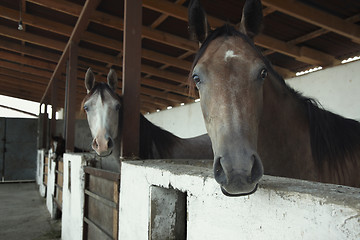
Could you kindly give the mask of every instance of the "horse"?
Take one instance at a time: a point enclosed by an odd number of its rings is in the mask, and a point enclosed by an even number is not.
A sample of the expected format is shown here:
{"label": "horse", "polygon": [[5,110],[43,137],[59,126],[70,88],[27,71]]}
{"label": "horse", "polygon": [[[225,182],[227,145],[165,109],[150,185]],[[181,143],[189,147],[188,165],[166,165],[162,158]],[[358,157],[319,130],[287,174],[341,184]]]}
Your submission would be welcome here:
{"label": "horse", "polygon": [[[85,85],[87,90],[87,94],[82,102],[82,107],[86,113],[93,140],[92,147],[100,157],[105,157],[110,159],[102,166],[106,169],[120,171],[120,151],[122,127],[122,97],[115,92],[118,82],[116,72],[111,68],[107,77],[107,83],[95,82],[95,77],[90,67],[85,74]],[[191,138],[181,138],[153,124],[140,113],[140,134],[139,159],[213,159],[213,153],[209,136],[206,134]]]}
{"label": "horse", "polygon": [[[51,136],[50,142],[50,146],[54,155],[55,159],[53,160],[58,161],[63,158],[63,155],[65,152],[66,143],[65,145],[65,140],[61,135],[59,136]],[[86,150],[75,147],[74,148],[74,152],[77,153],[83,152],[87,152]]]}
{"label": "horse", "polygon": [[273,68],[271,64],[254,45],[254,37],[260,32],[262,24],[262,5],[260,0],[247,0],[244,6],[239,28],[226,24],[211,31],[205,12],[198,0],[194,0],[189,4],[188,17],[190,34],[201,44],[195,58],[188,78],[199,91],[201,107],[207,131],[211,139],[214,155],[213,169],[215,178],[224,194],[230,196],[239,196],[254,193],[263,174],[336,184],[360,187],[360,122],[326,111],[316,100],[304,96],[287,85],[284,80]]}

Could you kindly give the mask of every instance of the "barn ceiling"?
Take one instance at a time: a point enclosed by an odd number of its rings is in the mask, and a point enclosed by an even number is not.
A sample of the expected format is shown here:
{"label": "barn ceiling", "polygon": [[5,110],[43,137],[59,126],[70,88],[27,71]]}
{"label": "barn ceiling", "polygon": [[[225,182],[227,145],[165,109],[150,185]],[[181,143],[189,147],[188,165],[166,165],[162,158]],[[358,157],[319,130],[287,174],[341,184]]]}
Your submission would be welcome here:
{"label": "barn ceiling", "polygon": [[[360,54],[360,0],[263,0],[264,26],[262,33],[255,38],[255,43],[270,60],[277,71],[285,77],[295,76],[296,72],[319,66],[324,68],[339,64],[344,59]],[[84,0],[0,0],[0,94],[39,102],[43,97],[52,75],[72,33],[85,2]],[[187,74],[199,45],[189,39],[187,24],[187,7],[190,0],[143,0],[141,87],[141,112],[152,112],[172,106],[194,102],[196,96],[189,97]],[[80,35],[77,80],[77,103],[79,104],[86,93],[84,85],[84,76],[87,68],[91,67],[99,81],[105,81],[109,68],[113,67],[121,78],[122,72],[122,47],[124,22],[123,1],[115,0],[102,0],[96,9],[90,16],[87,29]],[[208,20],[213,28],[224,23],[239,24],[244,0],[201,0],[202,4],[209,16]],[[65,93],[65,68],[61,67],[58,79],[57,92],[59,106],[63,106]],[[20,18],[22,20],[23,30],[18,30]],[[44,100],[48,101],[53,93],[49,92]],[[117,92],[121,94],[121,83]]]}

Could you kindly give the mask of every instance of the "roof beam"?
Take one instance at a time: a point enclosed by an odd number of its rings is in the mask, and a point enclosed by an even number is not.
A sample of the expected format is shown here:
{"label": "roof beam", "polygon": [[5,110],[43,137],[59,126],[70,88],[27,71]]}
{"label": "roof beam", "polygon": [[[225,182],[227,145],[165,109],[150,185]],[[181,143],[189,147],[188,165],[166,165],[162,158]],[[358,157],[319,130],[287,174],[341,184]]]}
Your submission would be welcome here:
{"label": "roof beam", "polygon": [[41,99],[40,103],[43,103],[48,92],[54,79],[58,77],[61,73],[61,71],[69,54],[70,45],[72,44],[76,44],[77,45],[79,43],[81,34],[85,31],[89,22],[89,17],[93,11],[94,11],[101,0],[87,0],[84,5],[81,12],[76,24],[62,54],[58,63],[51,78],[42,98]]}
{"label": "roof beam", "polygon": [[[0,26],[0,34],[8,37],[13,38],[20,40],[24,40],[32,43],[38,45],[60,51],[68,46],[63,42],[55,40],[50,40],[44,37],[38,36],[34,34],[25,32],[21,32],[11,28],[3,26]],[[122,60],[114,56],[113,56],[85,48],[79,48],[79,55],[84,57],[102,62],[109,63],[118,66],[122,66]],[[170,72],[171,71],[161,70],[142,64],[142,72],[156,76],[169,79],[176,82],[181,83],[186,83],[186,76]],[[62,59],[60,57],[59,63],[63,65],[63,61],[67,58]],[[169,60],[169,57],[162,60],[163,61]],[[146,54],[151,56],[151,51]],[[55,69],[54,73],[58,74],[57,70]],[[60,67],[58,63],[58,68]]]}
{"label": "roof beam", "polygon": [[[276,43],[270,40],[274,38],[267,37],[266,42],[264,39],[258,38],[259,44],[263,47],[277,51],[288,56],[294,57],[300,61],[301,61],[311,64],[319,65],[319,61],[324,66],[331,62],[337,61],[332,56],[328,55],[327,56],[322,52],[313,49],[308,51],[308,49],[302,50],[294,44],[287,44],[287,43],[276,39]],[[198,44],[195,42],[157,30],[143,26],[142,29],[142,37],[172,46],[186,50],[192,53],[196,52],[198,48]],[[162,11],[168,15],[187,21],[187,8],[179,5],[162,0],[144,0],[142,5],[159,12]],[[63,0],[58,0],[50,2],[46,0],[28,0],[28,1],[59,11],[75,16],[77,16],[81,6],[77,4],[66,2]],[[89,20],[112,28],[123,30],[123,19],[104,13],[97,11],[96,10]],[[211,25],[215,26],[219,26],[225,23],[225,21],[209,16],[207,17]],[[152,56],[151,52],[143,53],[143,57],[148,58]],[[307,52],[316,52],[315,56],[313,55],[307,56]],[[321,55],[320,59],[311,59],[317,55]],[[288,52],[286,50],[292,47],[296,49]],[[167,58],[159,62],[167,61]],[[153,73],[149,73],[147,74],[157,75]],[[156,59],[150,59],[156,61]]]}
{"label": "roof beam", "polygon": [[[330,65],[338,61],[332,56],[317,50],[311,48],[305,47],[299,47],[293,44],[290,44],[263,34],[261,34],[255,38],[255,43],[260,46],[279,52],[285,55],[293,57],[303,62],[312,64],[325,66]],[[151,9],[159,12],[163,11],[167,14],[182,20],[187,21],[187,8],[162,0],[143,0],[143,5]],[[208,15],[208,20],[210,25],[215,27],[220,26],[226,23],[225,21],[209,16]]]}
{"label": "roof beam", "polygon": [[315,8],[309,6],[298,1],[292,0],[262,0],[262,3],[267,6],[275,9],[293,17],[320,27],[336,33],[343,36],[349,38],[355,42],[360,43],[360,26],[350,23],[345,20]]}
{"label": "roof beam", "polygon": [[[32,26],[48,31],[52,32],[69,37],[72,31],[72,27],[58,22],[53,21],[33,15],[29,14],[23,14],[22,21],[28,25]],[[142,49],[142,57],[150,60],[155,61],[177,67],[182,69],[187,70],[191,67],[191,62],[186,61],[182,60],[163,54],[158,53],[147,49]],[[118,51],[122,52],[122,42],[114,39],[109,38],[96,34],[86,31],[82,36],[81,40]],[[0,16],[7,19],[14,21],[18,21],[18,11],[8,8],[0,6]]]}

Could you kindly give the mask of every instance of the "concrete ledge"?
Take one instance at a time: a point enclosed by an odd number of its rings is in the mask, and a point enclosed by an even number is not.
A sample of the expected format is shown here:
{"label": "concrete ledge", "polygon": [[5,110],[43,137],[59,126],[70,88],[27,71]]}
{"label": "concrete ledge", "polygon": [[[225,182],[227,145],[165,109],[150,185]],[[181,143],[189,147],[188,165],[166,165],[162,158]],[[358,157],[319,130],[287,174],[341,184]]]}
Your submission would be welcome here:
{"label": "concrete ledge", "polygon": [[[162,187],[166,189],[174,189],[186,194],[186,204],[187,220],[181,224],[186,224],[186,233],[187,239],[302,239],[360,239],[360,189],[355,188],[268,176],[264,176],[256,193],[251,196],[231,198],[223,195],[213,177],[212,161],[204,161],[208,167],[202,167],[198,160],[190,161],[174,161],[149,160],[145,161],[127,161],[122,164],[119,224],[119,239],[147,239],[151,228],[151,220],[157,216],[151,216],[152,202],[150,195],[152,186]],[[162,197],[166,198],[166,194]]]}

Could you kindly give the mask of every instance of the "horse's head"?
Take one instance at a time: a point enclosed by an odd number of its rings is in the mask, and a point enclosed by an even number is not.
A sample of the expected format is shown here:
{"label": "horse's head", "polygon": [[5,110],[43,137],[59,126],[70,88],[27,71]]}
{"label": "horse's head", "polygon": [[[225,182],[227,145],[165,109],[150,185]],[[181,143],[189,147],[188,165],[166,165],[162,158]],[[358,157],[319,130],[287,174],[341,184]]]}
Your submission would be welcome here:
{"label": "horse's head", "polygon": [[247,0],[245,4],[239,30],[227,24],[210,32],[205,13],[197,0],[190,2],[189,9],[189,24],[190,30],[201,43],[201,47],[195,58],[191,74],[200,94],[202,110],[207,130],[212,142],[214,153],[214,173],[216,181],[220,184],[224,194],[235,196],[249,194],[256,191],[257,185],[263,174],[263,168],[261,160],[257,152],[257,144],[258,130],[263,104],[263,84],[267,76],[267,67],[263,60],[263,57],[255,47],[252,39],[260,31],[262,20],[262,6],[260,0]]}
{"label": "horse's head", "polygon": [[108,83],[95,83],[95,78],[93,73],[90,68],[86,71],[85,84],[87,90],[87,94],[83,101],[83,107],[86,112],[89,125],[93,139],[92,143],[92,147],[99,156],[107,156],[111,154],[114,147],[114,141],[118,136],[118,126],[121,119],[121,106],[122,102],[120,97],[115,92],[118,81],[116,73],[112,68],[107,77]]}

